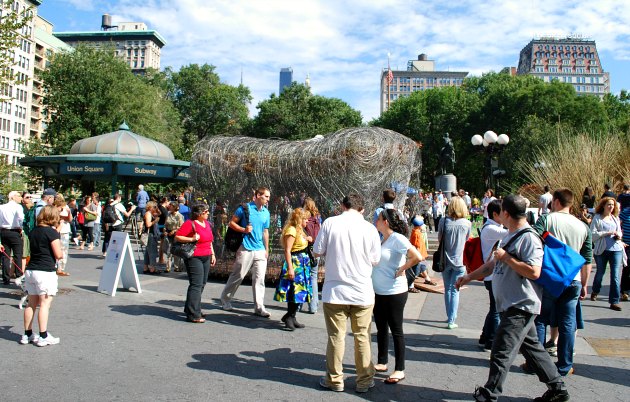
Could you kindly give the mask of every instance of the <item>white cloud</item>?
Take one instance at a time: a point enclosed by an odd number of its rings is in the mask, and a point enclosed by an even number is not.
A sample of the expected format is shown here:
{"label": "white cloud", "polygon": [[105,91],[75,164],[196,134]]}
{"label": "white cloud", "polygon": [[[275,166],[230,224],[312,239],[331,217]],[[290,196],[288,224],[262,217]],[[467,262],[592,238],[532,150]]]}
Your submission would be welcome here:
{"label": "white cloud", "polygon": [[73,7],[79,10],[88,11],[94,10],[95,8],[95,0],[60,0],[62,1],[69,4]]}
{"label": "white cloud", "polygon": [[[494,0],[482,2],[471,0],[447,3],[439,1],[359,1],[307,0],[299,2],[278,0],[258,1],[230,0],[181,0],[176,2],[164,0],[119,0],[110,10],[124,20],[143,21],[162,35],[168,42],[162,53],[162,65],[177,67],[191,63],[207,63],[215,65],[222,79],[231,84],[239,84],[242,67],[245,84],[251,89],[254,96],[252,111],[256,104],[278,90],[278,75],[281,67],[293,66],[295,80],[302,82],[309,72],[314,92],[341,98],[362,112],[364,119],[369,120],[378,115],[380,73],[387,64],[387,53],[392,52],[391,67],[404,69],[408,60],[415,59],[419,53],[425,53],[436,62],[436,68],[475,73],[492,70],[497,71],[506,66],[516,66],[520,50],[536,35],[582,33],[596,40],[598,48],[620,59],[630,58],[630,28],[627,23],[630,19],[630,3],[605,0],[594,2],[527,0]],[[90,1],[64,0],[73,3],[94,6]]]}

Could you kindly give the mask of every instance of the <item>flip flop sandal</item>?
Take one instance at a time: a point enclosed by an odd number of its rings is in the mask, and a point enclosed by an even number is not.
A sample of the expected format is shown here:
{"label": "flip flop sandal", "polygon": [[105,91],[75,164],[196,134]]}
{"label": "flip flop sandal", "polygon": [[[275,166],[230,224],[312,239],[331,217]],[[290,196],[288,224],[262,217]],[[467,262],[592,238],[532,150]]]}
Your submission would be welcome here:
{"label": "flip flop sandal", "polygon": [[388,371],[388,368],[386,367],[383,369],[376,369],[375,367],[375,371],[378,372],[384,372]]}
{"label": "flip flop sandal", "polygon": [[405,377],[399,378],[388,377],[388,378],[384,380],[384,383],[387,384],[393,385],[397,384],[405,379]]}
{"label": "flip flop sandal", "polygon": [[433,286],[437,286],[438,285],[437,282],[431,281],[425,281],[424,284]]}

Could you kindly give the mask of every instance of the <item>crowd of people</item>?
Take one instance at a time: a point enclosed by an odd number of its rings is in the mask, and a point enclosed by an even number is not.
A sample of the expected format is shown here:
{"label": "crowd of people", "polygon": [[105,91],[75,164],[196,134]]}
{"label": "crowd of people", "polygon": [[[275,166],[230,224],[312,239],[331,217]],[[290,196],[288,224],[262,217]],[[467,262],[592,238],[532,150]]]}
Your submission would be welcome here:
{"label": "crowd of people", "polygon": [[[577,330],[583,327],[580,301],[587,297],[593,257],[598,265],[589,299],[597,302],[607,268],[610,272],[609,309],[621,312],[620,301],[629,299],[630,188],[627,184],[618,196],[608,190],[597,200],[591,188],[585,189],[577,215],[571,210],[577,197],[567,188],[544,188],[534,220],[527,199],[517,194],[497,199],[489,188],[480,202],[463,190],[449,194],[419,194],[399,210],[393,205],[397,194],[389,188],[383,191],[382,205],[375,211],[371,222],[364,220],[364,200],[359,194],[348,194],[341,202],[339,214],[323,219],[312,197],[300,196],[301,206],[291,209],[283,221],[280,239],[284,260],[272,299],[287,304],[286,314],[279,318],[288,332],[305,327],[296,319],[299,309],[315,314],[319,309],[318,282],[320,257],[326,257],[326,269],[321,298],[328,337],[326,353],[326,373],[319,385],[334,391],[344,391],[343,360],[347,318],[350,322],[355,342],[356,391],[362,393],[374,386],[374,372],[388,372],[389,334],[393,337],[395,362],[384,383],[396,384],[405,379],[405,339],[403,331],[403,312],[410,293],[417,292],[415,281],[420,276],[426,285],[435,286],[424,261],[428,253],[427,233],[435,230],[443,249],[443,273],[446,328],[456,330],[460,288],[473,280],[483,280],[489,296],[488,310],[479,339],[480,348],[490,351],[490,371],[486,383],[474,391],[475,401],[497,400],[518,349],[525,355],[524,372],[537,374],[549,389],[538,401],[564,401],[570,398],[562,377],[573,374],[573,350]],[[29,193],[9,192],[8,203],[0,206],[0,217],[3,282],[8,285],[11,277],[24,275],[29,302],[24,312],[24,333],[19,343],[46,346],[60,342],[47,331],[50,305],[57,291],[58,276],[67,276],[68,249],[73,242],[79,250],[93,250],[101,240],[104,257],[112,232],[122,230],[125,220],[139,218],[144,247],[144,273],[158,273],[157,265],[186,271],[189,281],[184,310],[186,319],[194,324],[206,322],[200,303],[211,267],[216,266],[215,238],[226,236],[225,230],[231,230],[241,239],[231,273],[220,296],[222,310],[233,311],[232,301],[245,276],[251,272],[255,316],[272,318],[264,303],[266,270],[269,257],[271,217],[268,207],[271,194],[266,186],[255,189],[250,201],[237,207],[230,219],[220,201],[212,208],[204,201],[193,202],[191,196],[153,198],[139,185],[134,206],[125,206],[119,194],[101,204],[97,192],[84,197],[80,206],[51,189],[46,189],[35,206]],[[544,245],[540,236],[547,231],[583,257],[584,265],[558,297],[533,282],[541,276]],[[472,223],[476,215],[484,218],[479,233],[483,266],[469,273],[464,260],[465,243],[473,236]],[[170,259],[171,249],[175,243],[193,243],[194,251],[189,258]],[[371,362],[370,328],[372,319],[377,327],[377,362]],[[38,305],[39,336],[32,331]]]}

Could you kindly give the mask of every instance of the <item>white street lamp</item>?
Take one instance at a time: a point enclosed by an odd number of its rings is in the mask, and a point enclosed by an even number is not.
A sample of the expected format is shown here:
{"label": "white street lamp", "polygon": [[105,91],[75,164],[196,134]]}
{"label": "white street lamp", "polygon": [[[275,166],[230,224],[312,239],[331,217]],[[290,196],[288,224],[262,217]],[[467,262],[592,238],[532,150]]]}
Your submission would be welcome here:
{"label": "white street lamp", "polygon": [[477,134],[478,135],[474,135],[471,139],[471,142],[473,146],[477,146],[482,145],[483,141],[483,137],[481,135]]}
{"label": "white street lamp", "polygon": [[508,144],[510,140],[508,134],[503,134],[497,135],[493,130],[488,130],[483,135],[476,134],[471,139],[472,146],[483,146],[483,149],[487,156],[485,161],[487,172],[489,173],[486,184],[490,187],[494,187],[493,185],[495,177],[497,178],[506,174],[505,170],[499,170],[494,162],[493,157],[501,152],[502,152],[504,146]]}
{"label": "white street lamp", "polygon": [[492,144],[496,143],[498,139],[498,135],[494,132],[490,130],[484,133],[484,139],[488,144]]}

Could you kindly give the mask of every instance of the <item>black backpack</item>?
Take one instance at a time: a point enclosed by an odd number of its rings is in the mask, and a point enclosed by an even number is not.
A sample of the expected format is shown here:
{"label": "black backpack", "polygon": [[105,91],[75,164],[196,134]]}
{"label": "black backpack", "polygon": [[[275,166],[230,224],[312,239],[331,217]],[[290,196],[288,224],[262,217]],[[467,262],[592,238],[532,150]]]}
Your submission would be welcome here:
{"label": "black backpack", "polygon": [[[243,241],[244,234],[236,231],[232,229],[229,225],[226,234],[224,244],[227,249],[233,252],[237,251],[241,245]],[[242,208],[244,212],[245,222],[245,226],[247,226],[249,222],[249,209],[247,204],[241,204],[240,208]]]}
{"label": "black backpack", "polygon": [[103,212],[102,218],[102,222],[106,224],[112,224],[117,221],[117,217],[114,206],[111,204],[107,204]]}

